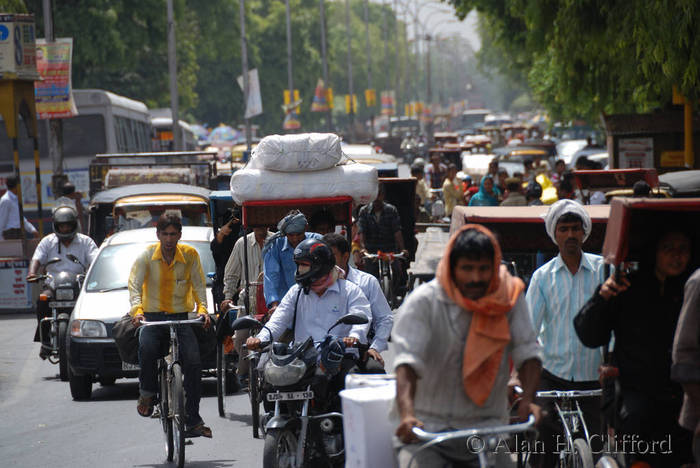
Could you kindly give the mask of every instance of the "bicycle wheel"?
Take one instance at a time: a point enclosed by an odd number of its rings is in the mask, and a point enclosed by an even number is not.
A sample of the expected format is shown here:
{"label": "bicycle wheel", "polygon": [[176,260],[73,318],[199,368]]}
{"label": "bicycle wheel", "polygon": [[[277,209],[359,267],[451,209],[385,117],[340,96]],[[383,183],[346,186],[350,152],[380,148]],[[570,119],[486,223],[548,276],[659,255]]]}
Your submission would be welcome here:
{"label": "bicycle wheel", "polygon": [[185,402],[183,386],[183,376],[180,364],[176,362],[172,364],[170,388],[171,396],[170,400],[173,417],[173,427],[176,463],[179,468],[184,467],[185,457],[185,421],[186,417],[185,410]]}
{"label": "bicycle wheel", "polygon": [[173,427],[173,423],[169,413],[170,408],[169,401],[170,396],[168,392],[168,374],[167,365],[164,361],[160,363],[158,376],[159,384],[159,395],[158,404],[159,416],[164,434],[165,438],[166,457],[168,462],[173,461],[174,450]]}
{"label": "bicycle wheel", "polygon": [[253,434],[254,438],[259,438],[260,420],[260,389],[258,380],[257,359],[250,361],[249,382],[249,396],[251,407]]}
{"label": "bicycle wheel", "polygon": [[573,462],[570,466],[574,468],[593,468],[594,466],[592,453],[591,448],[586,440],[582,438],[578,438],[574,440],[574,445]]}
{"label": "bicycle wheel", "polygon": [[393,290],[391,269],[390,265],[383,262],[382,281],[382,288],[384,291],[387,301],[392,309],[394,308],[394,303]]}
{"label": "bicycle wheel", "polygon": [[223,343],[218,343],[216,350],[217,354],[216,361],[216,383],[218,407],[219,417],[225,417],[225,398],[227,391],[227,361]]}

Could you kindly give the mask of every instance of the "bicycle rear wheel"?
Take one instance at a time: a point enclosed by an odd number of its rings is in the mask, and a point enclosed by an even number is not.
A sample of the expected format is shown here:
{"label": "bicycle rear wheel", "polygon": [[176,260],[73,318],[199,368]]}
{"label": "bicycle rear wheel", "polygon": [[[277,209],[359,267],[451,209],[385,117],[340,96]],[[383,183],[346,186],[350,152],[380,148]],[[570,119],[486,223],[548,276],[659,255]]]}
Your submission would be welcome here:
{"label": "bicycle rear wheel", "polygon": [[171,393],[171,400],[173,419],[173,427],[176,463],[178,468],[183,468],[185,460],[185,432],[186,434],[185,421],[186,417],[185,410],[185,402],[183,386],[183,376],[180,364],[176,362],[172,364],[171,381],[170,389]]}
{"label": "bicycle rear wheel", "polygon": [[174,450],[173,427],[173,421],[169,414],[170,410],[169,400],[170,396],[168,390],[168,371],[166,362],[162,362],[159,366],[158,381],[159,379],[159,395],[158,404],[159,416],[164,434],[165,438],[166,457],[168,462],[173,461]]}
{"label": "bicycle rear wheel", "polygon": [[225,417],[225,398],[227,390],[227,361],[223,343],[218,343],[216,350],[217,354],[216,361],[216,383],[218,407],[219,417]]}

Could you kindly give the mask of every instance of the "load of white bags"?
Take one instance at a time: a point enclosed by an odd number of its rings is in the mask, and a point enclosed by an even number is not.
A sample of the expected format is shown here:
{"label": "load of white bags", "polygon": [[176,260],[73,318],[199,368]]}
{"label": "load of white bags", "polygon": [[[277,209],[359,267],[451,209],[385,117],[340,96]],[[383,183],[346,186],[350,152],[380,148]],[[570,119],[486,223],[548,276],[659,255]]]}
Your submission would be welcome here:
{"label": "load of white bags", "polygon": [[337,166],[324,170],[305,172],[284,172],[260,169],[245,168],[237,171],[231,177],[231,191],[233,199],[239,205],[247,201],[253,201],[300,198],[314,198],[344,196],[351,196],[356,204],[367,204],[376,198],[378,187],[377,168],[367,165],[354,163]]}
{"label": "load of white bags", "polygon": [[233,199],[238,205],[248,201],[276,200],[301,198],[302,199],[343,196],[351,196],[356,204],[367,204],[376,198],[378,187],[377,171],[375,167],[355,163],[339,164],[343,158],[339,137],[334,134],[309,133],[290,135],[273,135],[263,138],[253,152],[249,164],[232,175],[230,185]]}
{"label": "load of white bags", "polygon": [[273,135],[264,137],[253,151],[250,162],[247,167],[253,169],[262,169],[286,172],[313,171],[329,169],[341,162],[343,154],[341,148],[341,140],[336,134],[322,133],[305,133],[307,134]]}

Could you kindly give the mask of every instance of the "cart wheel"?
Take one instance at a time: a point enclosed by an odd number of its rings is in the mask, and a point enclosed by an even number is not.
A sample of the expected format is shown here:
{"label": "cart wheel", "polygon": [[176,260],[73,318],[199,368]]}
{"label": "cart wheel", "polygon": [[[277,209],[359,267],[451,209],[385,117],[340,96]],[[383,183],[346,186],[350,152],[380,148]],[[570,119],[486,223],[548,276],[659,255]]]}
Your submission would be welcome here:
{"label": "cart wheel", "polygon": [[216,383],[218,407],[219,417],[225,417],[225,399],[227,387],[227,376],[226,356],[223,343],[218,343],[216,349]]}

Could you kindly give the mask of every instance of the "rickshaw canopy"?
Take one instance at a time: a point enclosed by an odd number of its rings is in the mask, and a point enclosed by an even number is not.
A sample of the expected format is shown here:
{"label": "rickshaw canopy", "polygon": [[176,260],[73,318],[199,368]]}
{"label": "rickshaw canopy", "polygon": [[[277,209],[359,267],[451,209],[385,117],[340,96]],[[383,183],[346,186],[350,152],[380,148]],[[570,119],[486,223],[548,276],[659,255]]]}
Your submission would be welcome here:
{"label": "rickshaw canopy", "polygon": [[[651,242],[655,241],[663,231],[676,226],[693,237],[693,243],[697,250],[700,245],[700,198],[675,199],[629,198],[613,198],[610,207],[610,219],[603,246],[603,255],[607,263],[617,265],[627,261],[638,261],[649,248]],[[698,255],[697,251],[693,254]]]}

